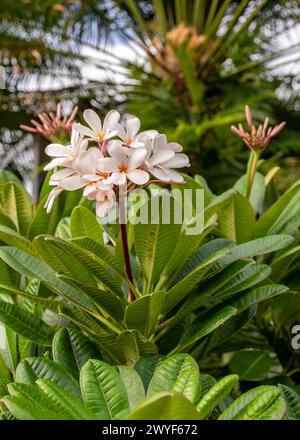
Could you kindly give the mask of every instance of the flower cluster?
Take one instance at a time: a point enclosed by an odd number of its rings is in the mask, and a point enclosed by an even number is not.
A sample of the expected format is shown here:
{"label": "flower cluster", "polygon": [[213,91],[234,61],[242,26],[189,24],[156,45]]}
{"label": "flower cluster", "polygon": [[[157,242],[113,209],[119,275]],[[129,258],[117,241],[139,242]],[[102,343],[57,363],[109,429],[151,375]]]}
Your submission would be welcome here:
{"label": "flower cluster", "polygon": [[[96,212],[99,217],[104,217],[114,205],[118,188],[126,192],[140,186],[148,184],[152,181],[164,183],[183,183],[183,178],[176,170],[180,168],[189,166],[189,159],[182,151],[182,146],[174,142],[168,143],[166,136],[154,130],[140,132],[140,120],[136,117],[127,118],[124,125],[120,125],[120,114],[114,110],[109,112],[102,123],[97,113],[90,109],[84,111],[83,115],[88,127],[76,122],[72,128],[71,141],[69,145],[51,144],[47,146],[46,153],[52,158],[44,170],[54,170],[50,180],[50,185],[55,186],[50,193],[45,206],[49,212],[57,195],[64,190],[70,191],[82,188],[84,196],[91,200],[96,200]],[[150,180],[152,175],[157,180]]]}
{"label": "flower cluster", "polygon": [[244,142],[251,150],[258,151],[264,150],[268,145],[271,139],[279,133],[285,127],[286,123],[283,122],[273,128],[269,126],[269,118],[267,117],[265,118],[264,123],[257,128],[254,125],[250,109],[247,105],[245,108],[246,119],[248,124],[249,129],[249,133],[246,132],[241,124],[239,124],[238,128],[234,126],[231,126],[231,131],[236,135],[241,138]]}

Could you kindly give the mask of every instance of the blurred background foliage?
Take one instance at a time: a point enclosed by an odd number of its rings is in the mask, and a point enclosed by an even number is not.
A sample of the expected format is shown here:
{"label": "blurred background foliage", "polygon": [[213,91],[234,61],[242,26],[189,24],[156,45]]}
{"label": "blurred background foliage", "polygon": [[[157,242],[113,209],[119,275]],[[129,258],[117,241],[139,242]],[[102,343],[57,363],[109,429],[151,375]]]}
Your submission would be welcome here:
{"label": "blurred background foliage", "polygon": [[[283,167],[279,175],[282,188],[299,176],[298,87],[300,48],[299,3],[295,0],[106,0],[68,0],[60,2],[53,0],[2,0],[0,7],[0,63],[6,70],[6,88],[1,90],[0,107],[0,167],[14,170],[26,180],[38,166],[33,147],[33,137],[19,130],[19,123],[27,123],[41,111],[53,111],[60,100],[67,115],[75,104],[82,109],[92,106],[101,112],[114,107],[140,116],[144,129],[155,127],[183,145],[191,158],[192,165],[190,172],[204,175],[212,189],[219,192],[229,187],[245,170],[248,149],[229,130],[230,125],[244,121],[244,104],[250,105],[258,122],[268,115],[272,123],[287,120],[287,127],[268,150],[263,168],[266,172],[277,162]],[[46,143],[41,139],[36,148],[42,148]]]}

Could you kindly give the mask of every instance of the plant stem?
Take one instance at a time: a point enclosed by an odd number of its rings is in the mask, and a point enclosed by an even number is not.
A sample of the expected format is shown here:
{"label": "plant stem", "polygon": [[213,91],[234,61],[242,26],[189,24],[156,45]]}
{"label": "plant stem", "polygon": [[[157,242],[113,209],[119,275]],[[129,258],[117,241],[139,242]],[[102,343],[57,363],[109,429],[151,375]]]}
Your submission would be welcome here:
{"label": "plant stem", "polygon": [[[125,205],[126,189],[120,187],[119,202],[119,220],[121,237],[124,259],[125,263],[125,267],[128,279],[131,284],[133,284],[133,277],[130,259],[127,236],[126,225],[126,207]],[[131,287],[129,287],[129,296],[128,301],[131,303],[136,299],[133,291]]]}
{"label": "plant stem", "polygon": [[260,154],[259,152],[252,150],[250,155],[250,159],[248,168],[247,173],[247,178],[246,197],[249,199],[251,192],[255,174]]}

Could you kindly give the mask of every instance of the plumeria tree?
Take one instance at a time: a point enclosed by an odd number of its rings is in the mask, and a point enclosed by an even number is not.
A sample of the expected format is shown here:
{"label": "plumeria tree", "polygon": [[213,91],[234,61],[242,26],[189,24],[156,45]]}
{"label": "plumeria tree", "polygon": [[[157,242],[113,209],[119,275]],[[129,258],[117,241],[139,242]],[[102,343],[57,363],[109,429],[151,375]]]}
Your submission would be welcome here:
{"label": "plumeria tree", "polygon": [[[73,125],[70,144],[66,146],[55,142],[47,146],[46,153],[51,157],[51,161],[46,165],[45,170],[55,170],[48,183],[54,187],[50,193],[45,206],[50,213],[55,199],[63,190],[72,191],[82,189],[84,198],[95,201],[97,216],[101,218],[107,215],[114,205],[118,202],[119,220],[126,270],[129,282],[133,284],[133,278],[127,241],[126,226],[125,198],[129,192],[137,188],[142,188],[152,182],[165,184],[184,183],[183,177],[176,170],[190,166],[188,156],[182,153],[182,146],[174,142],[168,143],[166,136],[154,130],[140,132],[140,120],[136,117],[128,117],[124,125],[120,124],[120,114],[115,109],[109,112],[102,123],[99,117],[95,111],[89,109],[84,111],[83,116],[88,126],[77,123]],[[129,299],[131,303],[135,298],[131,288]]]}

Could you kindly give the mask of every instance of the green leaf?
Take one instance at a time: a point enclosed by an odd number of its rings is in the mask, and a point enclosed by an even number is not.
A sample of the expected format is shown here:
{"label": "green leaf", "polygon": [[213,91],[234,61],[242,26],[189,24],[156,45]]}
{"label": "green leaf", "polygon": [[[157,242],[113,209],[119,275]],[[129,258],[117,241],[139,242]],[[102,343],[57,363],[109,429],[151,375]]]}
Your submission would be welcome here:
{"label": "green leaf", "polygon": [[52,348],[54,361],[58,364],[74,377],[78,380],[79,376],[80,370],[89,359],[97,358],[101,355],[95,345],[79,330],[72,328],[62,328],[55,335]]}
{"label": "green leaf", "polygon": [[144,400],[127,419],[130,420],[199,420],[199,416],[193,404],[184,397],[172,392],[162,392]]}
{"label": "green leaf", "polygon": [[47,397],[59,413],[64,415],[64,419],[69,420],[87,420],[96,419],[95,415],[84,406],[82,402],[76,398],[70,393],[63,388],[59,386],[54,382],[48,379],[38,379],[36,383],[40,389],[44,392]]}
{"label": "green leaf", "polygon": [[246,309],[253,305],[284,293],[288,291],[288,287],[282,285],[276,284],[270,284],[246,291],[229,302],[229,305],[234,307],[241,311]]}
{"label": "green leaf", "polygon": [[77,206],[73,211],[71,217],[71,234],[73,238],[88,237],[94,240],[101,245],[103,245],[103,232],[101,226],[97,220],[96,215],[88,209],[83,206]]}
{"label": "green leaf", "polygon": [[224,257],[224,263],[228,264],[241,258],[249,258],[274,252],[284,248],[291,244],[294,240],[291,236],[282,234],[280,235],[271,235],[266,237],[260,238],[235,246],[231,248],[231,255]]}
{"label": "green leaf", "polygon": [[25,236],[27,235],[30,224],[32,220],[32,210],[31,201],[26,191],[22,189],[14,183],[9,182],[5,185],[2,192],[1,208],[4,212],[7,217],[11,220],[15,227],[15,230],[22,235]]}
{"label": "green leaf", "polygon": [[54,329],[49,326],[39,318],[23,309],[20,306],[3,301],[0,301],[0,321],[19,334],[33,342],[39,344],[48,346],[51,345],[54,334]]}
{"label": "green leaf", "polygon": [[232,198],[231,202],[219,213],[218,220],[220,229],[223,235],[230,240],[234,241],[238,244],[243,243],[248,241],[252,235],[253,228],[255,223],[254,212],[251,204],[248,199],[241,195],[242,194],[236,193]]}
{"label": "green leaf", "polygon": [[189,354],[176,354],[162,361],[156,368],[148,389],[147,396],[152,396],[163,391],[170,391],[179,393],[192,402],[196,402],[200,392],[200,375],[198,366],[195,360]]}
{"label": "green leaf", "polygon": [[[182,226],[181,224],[176,224],[171,217],[169,224],[162,223],[161,217],[163,209],[160,209],[160,219],[159,217],[157,224],[153,223],[145,224],[139,223],[134,226],[134,242],[137,256],[139,260],[142,274],[149,286],[156,285],[169,260],[170,256],[173,252]],[[163,201],[167,198],[167,202],[170,201],[170,212],[174,215],[174,209],[178,209],[175,199],[172,204],[170,195],[166,196],[162,197]]]}
{"label": "green leaf", "polygon": [[149,356],[157,354],[157,348],[155,344],[147,339],[140,333],[136,330],[126,330],[121,333],[117,338],[117,342],[119,347],[125,358],[128,365],[132,366],[138,361],[140,357]]}
{"label": "green leaf", "polygon": [[215,312],[213,308],[207,315],[203,317],[201,316],[194,321],[190,327],[184,334],[175,350],[180,351],[184,350],[192,345],[200,339],[207,335],[219,327],[225,322],[237,313],[237,309],[233,307],[228,306],[216,311]]}
{"label": "green leaf", "polygon": [[85,309],[92,311],[96,311],[97,309],[91,300],[83,294],[78,291],[67,284],[61,281],[55,276],[55,272],[47,265],[36,258],[16,248],[8,247],[0,247],[0,257],[12,268],[25,276],[43,281],[47,285],[56,293],[63,296],[81,306]]}
{"label": "green leaf", "polygon": [[18,362],[18,338],[16,333],[7,326],[4,328],[6,343],[6,352],[8,356],[9,362],[9,366],[10,370],[14,375]]}
{"label": "green leaf", "polygon": [[138,299],[129,305],[126,310],[125,319],[126,324],[129,329],[135,329],[148,338],[157,323],[158,317],[160,315],[165,298],[164,292],[157,292],[150,295],[146,295]]}
{"label": "green leaf", "polygon": [[31,385],[35,384],[37,379],[48,379],[55,383],[67,391],[71,393],[74,397],[81,398],[81,394],[78,382],[77,383],[76,379],[67,372],[61,366],[54,362],[50,360],[45,358],[32,357],[23,360],[19,364],[16,371],[16,378],[19,382]]}
{"label": "green leaf", "polygon": [[21,383],[12,383],[8,385],[10,396],[5,396],[3,401],[11,413],[19,420],[56,420],[63,419],[64,415],[57,412],[55,408],[44,393],[35,386]]}
{"label": "green leaf", "polygon": [[300,420],[300,397],[298,393],[289,387],[285,385],[279,384],[279,388],[284,398],[286,403],[287,415],[289,420]]}
{"label": "green leaf", "polygon": [[237,383],[239,379],[238,375],[233,374],[226,376],[213,385],[201,399],[197,406],[197,410],[199,414],[200,419],[206,419],[212,411],[217,405],[223,401],[225,397],[229,395]]}
{"label": "green leaf", "polygon": [[241,380],[255,381],[259,381],[265,379],[273,363],[271,358],[268,353],[263,351],[257,350],[246,350],[244,351],[240,351],[235,353],[231,360],[229,364],[230,370],[234,373],[238,374]]}
{"label": "green leaf", "polygon": [[136,407],[145,397],[145,392],[142,380],[138,373],[134,369],[130,367],[124,366],[118,366],[118,371],[121,379],[125,387],[128,397],[129,404],[130,406],[130,410],[133,411]]}
{"label": "green leaf", "polygon": [[278,420],[282,419],[285,413],[286,409],[284,400],[281,395],[279,390],[274,386],[260,386],[249,391],[243,394],[230,405],[225,410],[220,416],[219,420]]}
{"label": "green leaf", "polygon": [[30,241],[26,238],[14,230],[6,226],[2,225],[0,225],[0,240],[7,244],[7,245],[17,247],[27,252],[32,253],[33,253],[32,245]]}
{"label": "green leaf", "polygon": [[128,398],[124,384],[115,368],[99,360],[89,360],[82,369],[80,375],[80,383],[83,399],[88,408],[101,420],[119,420],[125,418],[130,411],[130,408]]}
{"label": "green leaf", "polygon": [[28,236],[31,240],[35,237],[39,235],[48,234],[54,234],[58,225],[62,218],[70,216],[73,209],[79,202],[82,195],[81,191],[74,191],[70,192],[66,191],[61,193],[55,201],[52,209],[50,213],[47,213],[44,206],[46,202],[48,195],[47,195],[40,201],[29,231]]}
{"label": "green leaf", "polygon": [[152,356],[148,356],[143,358],[143,357],[138,360],[134,366],[134,368],[138,373],[141,378],[144,385],[144,387],[145,391],[148,387],[151,379],[154,373],[155,368],[157,367],[164,357],[159,355],[154,355]]}
{"label": "green leaf", "polygon": [[299,204],[299,200],[297,198],[300,188],[300,181],[298,181],[271,206],[260,218],[257,222],[254,229],[253,236],[254,238],[263,237],[267,235],[278,232],[282,226],[287,223],[290,219],[289,211],[291,211],[294,203]]}
{"label": "green leaf", "polygon": [[170,289],[167,293],[163,312],[165,313],[170,310],[182,300],[186,297],[189,292],[197,285],[212,266],[214,264],[219,260],[229,253],[229,249],[222,249],[217,251],[211,255],[201,263],[193,270]]}

